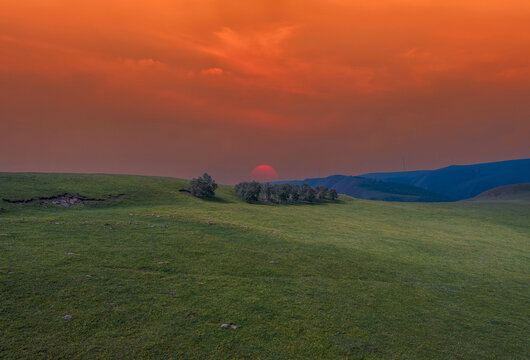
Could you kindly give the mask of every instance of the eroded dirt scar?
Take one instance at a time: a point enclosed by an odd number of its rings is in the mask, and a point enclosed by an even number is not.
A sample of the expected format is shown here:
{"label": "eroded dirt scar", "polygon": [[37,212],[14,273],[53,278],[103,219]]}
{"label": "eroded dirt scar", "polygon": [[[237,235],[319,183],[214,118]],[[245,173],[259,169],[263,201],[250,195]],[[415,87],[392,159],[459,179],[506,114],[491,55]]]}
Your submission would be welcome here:
{"label": "eroded dirt scar", "polygon": [[27,199],[9,199],[3,198],[2,200],[8,203],[13,204],[28,204],[35,203],[61,206],[65,207],[69,207],[73,205],[82,205],[86,203],[95,202],[102,202],[119,198],[126,195],[122,193],[118,194],[110,194],[102,198],[98,198],[88,197],[80,194],[65,193],[47,197],[38,197]]}

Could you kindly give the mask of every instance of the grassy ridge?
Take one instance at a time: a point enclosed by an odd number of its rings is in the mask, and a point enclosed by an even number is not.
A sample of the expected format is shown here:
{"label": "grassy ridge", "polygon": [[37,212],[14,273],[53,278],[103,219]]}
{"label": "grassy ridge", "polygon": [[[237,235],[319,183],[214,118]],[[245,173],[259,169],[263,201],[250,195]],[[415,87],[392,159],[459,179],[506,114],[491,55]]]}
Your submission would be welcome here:
{"label": "grassy ridge", "polygon": [[[237,200],[231,187],[220,186],[216,201],[202,201],[177,191],[188,183],[176,179],[101,175],[1,174],[0,179],[0,198],[22,199],[68,192],[97,197],[124,192],[126,196],[97,204],[67,208],[1,203],[0,238],[0,331],[0,359],[29,358],[173,358],[177,359],[220,358],[306,359],[311,358],[412,358],[447,359],[466,358],[527,359],[528,332],[530,207],[526,203],[506,204],[454,203],[436,204],[371,202],[342,197],[340,203],[313,205],[248,205]],[[237,330],[220,328],[221,323],[236,323]]]}
{"label": "grassy ridge", "polygon": [[512,202],[516,201],[521,202],[530,202],[530,183],[522,183],[520,184],[516,184],[503,186],[492,189],[485,192],[469,200],[472,201],[490,201],[496,202],[505,201]]}

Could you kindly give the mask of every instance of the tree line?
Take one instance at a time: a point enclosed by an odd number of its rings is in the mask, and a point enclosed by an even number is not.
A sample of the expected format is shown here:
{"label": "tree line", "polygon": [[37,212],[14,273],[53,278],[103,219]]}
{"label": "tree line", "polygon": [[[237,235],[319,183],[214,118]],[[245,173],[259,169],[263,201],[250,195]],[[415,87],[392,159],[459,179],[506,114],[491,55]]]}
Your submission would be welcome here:
{"label": "tree line", "polygon": [[271,203],[277,203],[281,204],[290,203],[307,202],[311,203],[317,201],[332,200],[336,200],[338,195],[335,189],[329,189],[324,186],[318,186],[314,188],[307,184],[300,185],[288,184],[271,184],[267,183],[263,184],[254,181],[252,182],[242,182],[236,185],[234,189],[237,195],[244,201],[248,203],[253,203],[261,201]]}
{"label": "tree line", "polygon": [[[310,203],[328,200],[335,201],[338,197],[337,191],[332,188],[330,189],[325,186],[317,186],[314,188],[307,184],[298,185],[290,184],[272,184],[268,183],[262,184],[253,180],[252,182],[242,182],[234,186],[235,193],[244,201],[248,203],[254,203],[261,202],[282,204],[303,202]],[[218,186],[211,176],[205,173],[201,177],[193,178],[190,182],[188,190],[192,195],[201,198],[214,198],[216,190]]]}

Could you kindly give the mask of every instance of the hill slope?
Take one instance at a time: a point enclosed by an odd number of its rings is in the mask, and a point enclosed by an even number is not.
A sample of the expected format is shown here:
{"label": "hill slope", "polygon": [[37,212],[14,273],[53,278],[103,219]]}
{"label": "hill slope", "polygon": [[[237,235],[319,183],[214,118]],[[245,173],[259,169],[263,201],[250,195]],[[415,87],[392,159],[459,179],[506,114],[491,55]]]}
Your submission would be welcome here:
{"label": "hill slope", "polygon": [[[97,174],[57,174],[35,173],[0,173],[0,205],[5,207],[22,200],[26,201],[46,197],[51,197],[67,193],[87,197],[101,199],[114,196],[115,198],[98,204],[106,206],[114,205],[155,204],[170,204],[176,200],[179,189],[187,187],[188,182],[183,180],[157,177]],[[91,205],[97,205],[94,201]]]}
{"label": "hill slope", "polygon": [[[249,205],[237,200],[231,187],[221,186],[215,201],[203,201],[177,191],[188,184],[185,180],[128,176],[48,174],[2,174],[0,178],[0,198],[26,200],[76,192],[102,201],[65,207],[38,201],[19,203],[1,202],[0,227],[0,359],[77,358],[121,359],[217,359],[240,358],[263,359],[413,358],[422,359],[523,359],[529,357],[527,309],[529,265],[528,251],[530,207],[525,204],[496,202],[420,203],[371,202],[340,196],[340,202],[314,205]],[[232,323],[237,329],[220,327]],[[107,195],[126,194],[117,199]]]}
{"label": "hill slope", "polygon": [[435,192],[457,200],[467,199],[475,196],[487,190],[500,186],[521,183],[530,182],[530,159],[522,159],[520,160],[515,160],[469,165],[456,165],[434,170],[401,172],[381,173],[374,173],[362,175],[364,177],[377,180],[411,185]]}
{"label": "hill slope", "polygon": [[314,187],[323,185],[329,188],[335,188],[338,193],[348,195],[359,199],[392,201],[415,202],[434,202],[451,201],[451,198],[417,187],[405,184],[386,182],[360,177],[352,176],[334,175],[329,177],[290,181],[282,181],[274,183],[287,183],[299,185],[306,183]]}
{"label": "hill slope", "polygon": [[471,201],[526,201],[526,202],[530,201],[530,183],[524,183],[522,184],[516,184],[503,186],[492,189],[485,192],[469,200]]}

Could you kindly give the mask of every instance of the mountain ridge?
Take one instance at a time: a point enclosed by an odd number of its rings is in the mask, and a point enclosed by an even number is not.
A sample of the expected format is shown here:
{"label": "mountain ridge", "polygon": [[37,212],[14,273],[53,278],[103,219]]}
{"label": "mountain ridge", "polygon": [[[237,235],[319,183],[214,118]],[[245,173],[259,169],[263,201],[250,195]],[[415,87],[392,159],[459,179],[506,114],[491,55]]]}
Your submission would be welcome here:
{"label": "mountain ridge", "polygon": [[454,201],[469,199],[489,190],[500,186],[530,182],[530,159],[518,159],[512,160],[464,165],[453,165],[433,170],[424,170],[372,173],[356,176],[336,175],[320,178],[309,178],[302,180],[278,181],[274,183],[287,183],[300,185],[306,183],[315,186],[323,185],[335,189],[340,193],[363,199],[391,201],[417,201],[421,202]]}
{"label": "mountain ridge", "polygon": [[361,175],[363,177],[381,181],[393,182],[412,185],[450,197],[459,200],[471,198],[478,195],[483,192],[493,188],[506,185],[530,182],[530,159],[518,159],[503,161],[473,164],[469,165],[455,165],[433,170],[422,170],[406,172],[395,172],[373,173]]}

